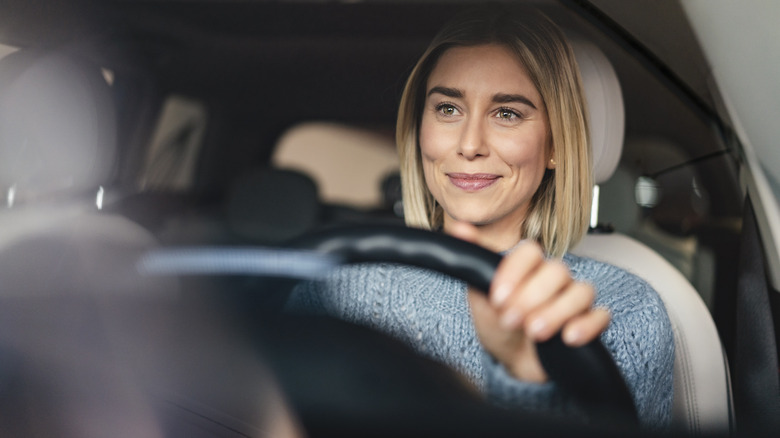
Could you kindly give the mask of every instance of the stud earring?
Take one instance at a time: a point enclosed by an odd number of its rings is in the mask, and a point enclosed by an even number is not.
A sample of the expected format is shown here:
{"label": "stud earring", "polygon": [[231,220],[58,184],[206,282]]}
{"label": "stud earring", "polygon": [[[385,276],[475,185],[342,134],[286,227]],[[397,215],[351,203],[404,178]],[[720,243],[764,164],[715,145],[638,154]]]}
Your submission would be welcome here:
{"label": "stud earring", "polygon": [[550,164],[553,166],[555,166],[557,163],[556,162],[552,157],[550,160]]}

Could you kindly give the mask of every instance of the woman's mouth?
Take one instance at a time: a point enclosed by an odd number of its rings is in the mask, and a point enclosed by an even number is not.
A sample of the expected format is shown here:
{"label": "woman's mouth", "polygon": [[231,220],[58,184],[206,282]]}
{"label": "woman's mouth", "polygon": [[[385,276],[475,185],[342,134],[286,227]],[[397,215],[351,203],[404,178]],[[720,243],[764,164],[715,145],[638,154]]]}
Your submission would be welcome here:
{"label": "woman's mouth", "polygon": [[480,173],[475,174],[461,173],[447,173],[447,175],[453,185],[465,191],[474,192],[487,188],[497,182],[500,177],[500,175]]}

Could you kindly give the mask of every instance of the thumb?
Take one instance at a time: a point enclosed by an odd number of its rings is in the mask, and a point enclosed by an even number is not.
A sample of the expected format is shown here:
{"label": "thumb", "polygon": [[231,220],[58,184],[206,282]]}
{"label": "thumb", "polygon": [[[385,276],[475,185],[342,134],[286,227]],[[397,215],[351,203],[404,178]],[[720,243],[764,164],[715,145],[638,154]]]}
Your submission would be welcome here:
{"label": "thumb", "polygon": [[467,222],[459,221],[453,221],[448,228],[446,232],[452,236],[475,244],[481,245],[479,238],[480,234],[476,226]]}

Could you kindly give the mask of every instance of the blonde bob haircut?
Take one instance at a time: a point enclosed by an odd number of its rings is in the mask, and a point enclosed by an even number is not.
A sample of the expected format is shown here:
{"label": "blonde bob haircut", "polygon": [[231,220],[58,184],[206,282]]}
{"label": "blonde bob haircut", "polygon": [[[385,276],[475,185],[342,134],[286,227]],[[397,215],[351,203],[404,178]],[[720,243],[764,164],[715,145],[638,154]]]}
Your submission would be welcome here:
{"label": "blonde bob haircut", "polygon": [[440,229],[443,225],[443,212],[425,183],[418,134],[427,92],[428,79],[442,54],[453,47],[495,44],[508,48],[523,65],[543,100],[548,116],[555,169],[547,170],[538,189],[532,198],[528,214],[519,231],[522,238],[536,240],[550,257],[560,257],[581,239],[588,226],[592,193],[592,169],[586,108],[579,71],[573,52],[560,29],[545,16],[536,10],[523,8],[519,9],[494,4],[489,7],[469,10],[455,18],[438,33],[414,68],[406,84],[401,100],[396,130],[396,138],[401,164],[402,191],[406,224],[410,226],[425,229]]}

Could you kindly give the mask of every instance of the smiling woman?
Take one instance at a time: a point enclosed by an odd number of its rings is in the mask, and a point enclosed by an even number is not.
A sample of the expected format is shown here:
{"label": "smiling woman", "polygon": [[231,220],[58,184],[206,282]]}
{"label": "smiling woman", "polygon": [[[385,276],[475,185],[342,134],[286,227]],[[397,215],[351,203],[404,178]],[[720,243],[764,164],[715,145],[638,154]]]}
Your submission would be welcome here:
{"label": "smiling woman", "polygon": [[536,343],[547,341],[559,332],[568,346],[581,346],[599,337],[618,363],[632,393],[642,425],[657,428],[668,426],[671,417],[673,345],[672,331],[663,305],[655,291],[640,279],[613,266],[567,254],[568,248],[579,240],[587,226],[591,193],[591,162],[582,86],[573,52],[556,26],[540,13],[491,5],[458,16],[435,37],[411,74],[402,97],[397,129],[407,226],[439,230],[505,254],[486,296],[451,278],[420,269],[386,265],[360,265],[339,269],[323,283],[309,283],[295,289],[289,308],[326,313],[378,329],[404,341],[417,350],[464,373],[496,403],[516,409],[588,416],[588,405],[549,380],[537,354]]}
{"label": "smiling woman", "polygon": [[555,169],[548,121],[542,99],[520,63],[501,45],[450,48],[439,60],[428,81],[430,87],[420,127],[420,147],[426,184],[434,198],[442,205],[444,229],[450,227],[453,221],[464,221],[479,225],[489,237],[493,251],[505,251],[520,241],[522,225],[533,196],[547,169]]}
{"label": "smiling woman", "polygon": [[[578,241],[586,228],[591,200],[591,160],[588,148],[588,133],[580,79],[571,49],[555,25],[535,10],[528,9],[516,15],[524,19],[504,19],[475,15],[445,29],[436,37],[411,74],[400,106],[397,137],[401,159],[407,225],[429,229],[440,229],[445,223],[444,210],[436,203],[446,202],[433,195],[436,186],[430,186],[428,170],[422,171],[427,158],[425,150],[418,150],[418,142],[425,149],[430,110],[438,111],[442,116],[467,117],[472,121],[476,110],[489,111],[479,116],[497,116],[503,120],[490,126],[505,128],[490,132],[528,131],[541,124],[537,134],[546,136],[543,152],[536,169],[542,176],[520,178],[504,153],[497,153],[487,161],[501,159],[512,172],[511,181],[529,181],[526,196],[509,204],[528,210],[504,218],[516,225],[512,235],[497,236],[492,240],[504,239],[494,250],[506,250],[523,237],[538,241],[548,254],[559,257]],[[450,172],[465,174],[484,173],[473,160],[465,171],[446,168]],[[493,104],[485,110],[457,105],[474,105],[479,96]],[[476,89],[474,78],[487,78],[489,73],[490,89]],[[464,66],[458,70],[448,68],[456,65]],[[467,83],[471,90],[458,88]],[[527,174],[530,167],[524,166],[523,174]],[[514,136],[511,142],[522,143]],[[502,209],[509,208],[501,201]],[[451,84],[439,81],[456,81]],[[443,133],[437,130],[436,137]]]}
{"label": "smiling woman", "polygon": [[[111,72],[110,107],[97,115],[117,115],[111,141],[98,141],[100,152],[116,151],[116,159],[92,188],[50,172],[40,173],[37,186],[73,192],[75,202],[0,180],[0,223],[0,241],[15,245],[0,256],[11,264],[0,278],[0,291],[36,287],[55,273],[18,255],[16,242],[27,237],[51,265],[80,284],[100,281],[101,292],[114,293],[126,283],[113,273],[113,257],[90,257],[95,263],[79,263],[75,252],[60,245],[37,245],[46,237],[36,224],[50,224],[64,230],[63,238],[88,248],[97,229],[84,216],[130,220],[147,229],[127,243],[207,246],[268,244],[286,237],[265,220],[275,216],[286,229],[391,220],[467,237],[500,251],[524,237],[540,245],[521,245],[506,257],[509,268],[530,260],[561,283],[519,288],[542,291],[551,298],[533,312],[493,289],[490,300],[470,302],[467,285],[419,270],[389,265],[343,268],[321,285],[304,285],[290,303],[324,308],[328,313],[381,329],[467,376],[491,401],[506,405],[525,437],[531,434],[522,411],[562,413],[567,419],[592,403],[579,401],[553,369],[529,379],[496,341],[541,336],[560,328],[566,336],[593,335],[570,324],[605,307],[612,319],[599,337],[620,364],[644,424],[666,424],[671,360],[675,363],[672,423],[694,433],[737,426],[740,435],[780,417],[777,340],[780,336],[780,165],[773,108],[780,99],[778,41],[771,20],[780,16],[780,2],[568,0],[499,0],[493,22],[475,13],[447,28],[425,52],[436,32],[457,13],[481,0],[275,0],[132,0],[112,1],[4,0],[0,8],[0,54],[18,49],[11,59],[38,53],[67,53]],[[8,347],[28,343],[21,351],[53,357],[61,352],[79,360],[78,375],[103,388],[88,358],[70,347],[86,340],[78,324],[58,333],[48,315],[69,316],[55,301],[44,308],[11,306],[5,298],[0,323],[0,388],[18,388],[17,397],[0,397],[0,416],[35,429],[47,420],[23,402],[38,393],[42,407],[56,404],[60,391],[37,391],[12,373]],[[326,360],[293,358],[286,395],[302,384],[319,398],[295,397],[295,410],[323,399],[315,415],[328,416],[335,397],[346,401],[339,423],[364,425],[360,436],[381,434],[390,422],[403,434],[457,435],[403,421],[388,406],[404,406],[419,416],[437,417],[434,403],[388,403],[369,416],[362,398],[348,396],[349,384],[320,387],[297,365],[312,364],[327,382],[335,382]],[[188,299],[209,295],[259,325],[287,299],[287,288],[267,279],[213,276],[184,279]],[[319,131],[299,137],[304,164],[344,164],[334,172],[352,197],[364,188],[371,200],[331,196],[327,183],[303,198],[291,188],[314,186],[287,180],[261,185],[254,176],[279,174],[281,147],[296,129],[313,123],[341,128],[332,140]],[[567,46],[536,31],[549,22],[531,13],[519,21],[502,4],[532,3],[572,38],[588,103],[585,116],[571,63],[543,72],[546,64],[570,59]],[[46,135],[54,142],[46,154],[26,154],[30,171],[69,163],[89,171],[89,161],[78,161],[84,143],[62,135]],[[391,203],[381,203],[376,185],[389,169],[399,170],[392,132],[406,80],[422,55],[426,56],[411,79],[400,121],[406,196],[402,203],[399,173],[390,178]],[[478,73],[487,80],[506,61],[523,72],[489,90],[487,101],[474,92],[483,81],[433,80],[483,66],[482,57],[493,66]],[[589,208],[587,136],[593,145],[594,178],[602,187],[595,230],[571,247],[584,227],[581,213]],[[41,113],[9,103],[0,142],[24,128],[38,138],[47,128],[31,124]],[[516,147],[525,138],[499,134],[524,132],[541,115],[549,125],[541,148],[522,150],[545,162],[526,166]],[[180,333],[204,349],[187,364],[221,362],[230,376],[236,362],[223,360],[199,338],[201,330]],[[641,241],[681,270],[694,287],[629,246],[627,236]],[[91,99],[80,87],[68,87],[78,103],[51,115],[66,126]],[[371,401],[381,397],[388,379],[377,373],[359,383]],[[166,365],[174,350],[151,358],[147,335],[132,358]],[[455,416],[487,436],[489,423],[448,411],[442,416],[451,428]],[[622,270],[577,255],[617,265],[644,278],[666,300],[664,309],[648,286]],[[652,203],[633,190],[650,176],[656,183]],[[231,314],[223,322],[240,336],[256,334]],[[20,315],[40,321],[39,330],[12,331]],[[48,362],[29,357],[33,367],[46,382],[54,377]],[[436,146],[430,182],[426,178],[422,153]],[[428,400],[426,386],[410,382],[410,400]],[[572,296],[581,302],[562,313],[546,311]],[[671,352],[664,310],[668,309],[677,342]],[[501,224],[497,217],[512,218],[488,241],[488,223]],[[596,65],[610,66],[615,80],[588,66],[590,52]],[[734,409],[722,352],[725,348],[734,385]],[[66,293],[70,283],[58,281],[45,285],[53,293]],[[378,160],[366,151],[381,149],[386,168],[371,168]],[[76,394],[68,399],[94,401],[101,409],[116,405]],[[597,240],[614,243],[585,253],[586,243]],[[346,376],[362,374],[353,362],[339,368]],[[0,165],[18,176],[19,164],[4,158]],[[36,96],[50,87],[37,79],[29,89]],[[119,431],[134,416],[118,409]],[[384,365],[400,372],[413,368],[388,359]],[[50,67],[45,76],[55,81],[68,75]],[[696,292],[704,296],[717,325],[712,324]],[[148,315],[141,312],[136,323],[151,330]],[[445,63],[457,56],[469,61],[444,69]],[[510,56],[486,59],[495,46]],[[466,140],[481,138],[478,148],[468,153]],[[511,350],[520,356],[533,358],[533,348]],[[504,186],[514,176],[530,187]],[[221,406],[220,400],[204,396],[202,405]],[[371,353],[348,342],[363,360]],[[48,99],[40,106],[44,112],[58,108]],[[159,131],[174,113],[173,130]],[[470,261],[465,249],[451,259]],[[520,89],[520,79],[531,81],[532,90]],[[267,337],[288,344],[276,330]],[[331,144],[348,151],[338,159]],[[307,211],[282,214],[290,205]],[[594,81],[609,89],[594,93]],[[86,330],[100,339],[101,327]],[[474,320],[497,323],[474,327]],[[144,300],[156,290],[144,287]],[[61,380],[74,390],[75,379]],[[589,430],[577,424],[576,436]],[[88,417],[66,414],[76,422]]]}

